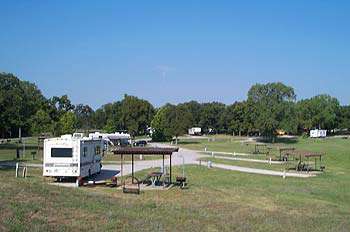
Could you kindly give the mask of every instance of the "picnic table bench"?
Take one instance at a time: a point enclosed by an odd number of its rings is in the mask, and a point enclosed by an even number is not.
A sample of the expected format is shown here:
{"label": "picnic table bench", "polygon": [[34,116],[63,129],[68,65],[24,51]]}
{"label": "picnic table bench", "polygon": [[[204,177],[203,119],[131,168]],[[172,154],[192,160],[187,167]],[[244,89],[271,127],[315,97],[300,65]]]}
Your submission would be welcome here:
{"label": "picnic table bench", "polygon": [[295,148],[293,147],[281,147],[277,150],[279,150],[279,157],[280,155],[279,160],[282,161],[288,161],[289,157],[291,153],[291,152],[295,151]]}
{"label": "picnic table bench", "polygon": [[139,180],[135,177],[128,177],[123,183],[123,193],[140,194],[140,184]]}

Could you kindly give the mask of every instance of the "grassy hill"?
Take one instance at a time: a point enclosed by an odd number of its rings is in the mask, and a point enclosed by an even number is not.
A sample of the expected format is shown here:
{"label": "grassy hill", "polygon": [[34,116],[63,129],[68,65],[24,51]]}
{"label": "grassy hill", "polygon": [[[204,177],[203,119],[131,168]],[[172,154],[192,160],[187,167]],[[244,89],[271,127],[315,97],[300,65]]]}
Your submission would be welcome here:
{"label": "grassy hill", "polygon": [[[174,188],[168,191],[151,191],[143,192],[140,196],[126,195],[117,190],[108,188],[85,188],[75,189],[65,188],[48,185],[48,181],[41,176],[41,169],[29,169],[30,176],[27,180],[14,178],[14,169],[0,169],[0,231],[46,230],[51,231],[79,231],[83,230],[102,231],[114,231],[118,230],[137,231],[279,231],[350,231],[350,194],[349,190],[350,176],[350,141],[339,139],[315,140],[301,139],[292,145],[299,148],[326,152],[326,172],[318,177],[305,179],[272,177],[221,170],[195,166],[187,166],[186,170],[189,180],[189,189],[185,190]],[[215,143],[225,143],[220,141],[212,142],[211,146],[226,146],[231,152],[236,145],[230,146],[231,140],[227,140],[224,145]],[[204,140],[195,146],[205,145],[208,140]],[[175,173],[181,173],[181,168],[175,168]],[[141,177],[145,175],[145,172],[137,174]],[[186,147],[193,146],[186,143]]]}

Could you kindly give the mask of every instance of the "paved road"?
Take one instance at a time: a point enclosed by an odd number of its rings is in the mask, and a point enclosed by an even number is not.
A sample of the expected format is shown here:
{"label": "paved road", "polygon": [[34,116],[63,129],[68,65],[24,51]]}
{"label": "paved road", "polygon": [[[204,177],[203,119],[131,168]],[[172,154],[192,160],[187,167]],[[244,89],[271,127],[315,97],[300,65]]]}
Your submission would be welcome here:
{"label": "paved road", "polygon": [[207,155],[206,157],[211,157],[219,159],[229,160],[238,161],[243,161],[256,163],[275,164],[284,164],[284,162],[278,161],[273,161],[258,159],[239,158],[237,157],[230,157],[217,155],[211,156]]}
{"label": "paved road", "polygon": [[262,169],[249,168],[245,167],[229,165],[214,163],[213,162],[212,167],[217,168],[234,171],[237,171],[247,173],[264,175],[286,177],[294,177],[303,178],[314,177],[315,175],[316,174],[308,173],[310,174],[304,173],[291,173],[287,172],[277,171]]}

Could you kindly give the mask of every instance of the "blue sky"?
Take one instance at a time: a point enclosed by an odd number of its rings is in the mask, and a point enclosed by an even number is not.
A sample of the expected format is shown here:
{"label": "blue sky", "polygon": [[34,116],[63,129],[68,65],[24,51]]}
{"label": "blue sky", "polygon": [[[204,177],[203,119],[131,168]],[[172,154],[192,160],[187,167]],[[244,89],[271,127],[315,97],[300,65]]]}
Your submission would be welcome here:
{"label": "blue sky", "polygon": [[86,103],[96,108],[105,103],[121,99],[125,93],[147,99],[158,107],[166,102],[177,103],[193,99],[201,102],[216,101],[227,103],[245,99],[250,86],[256,83],[281,81],[294,87],[299,99],[323,93],[327,93],[338,98],[342,104],[350,104],[350,93],[349,89],[350,75],[350,2],[346,1],[210,1],[31,1],[0,1],[1,16],[0,25],[0,71],[13,73],[22,79],[36,83],[46,96],[68,94],[74,103]]}

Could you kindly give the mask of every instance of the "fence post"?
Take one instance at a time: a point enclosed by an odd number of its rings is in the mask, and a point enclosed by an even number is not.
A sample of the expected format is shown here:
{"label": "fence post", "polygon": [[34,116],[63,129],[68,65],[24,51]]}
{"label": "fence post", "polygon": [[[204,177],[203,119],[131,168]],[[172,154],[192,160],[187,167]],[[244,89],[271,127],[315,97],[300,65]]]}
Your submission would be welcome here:
{"label": "fence post", "polygon": [[17,161],[16,166],[16,178],[18,178],[19,164]]}
{"label": "fence post", "polygon": [[26,178],[27,174],[27,167],[26,165],[23,169],[23,173],[22,174],[23,178]]}
{"label": "fence post", "polygon": [[23,143],[23,147],[22,154],[24,158],[25,156],[25,151],[26,153],[25,146],[25,141],[23,138],[23,142],[22,145]]}
{"label": "fence post", "polygon": [[212,168],[212,163],[213,162],[209,161],[208,160],[207,165],[209,169]]}

